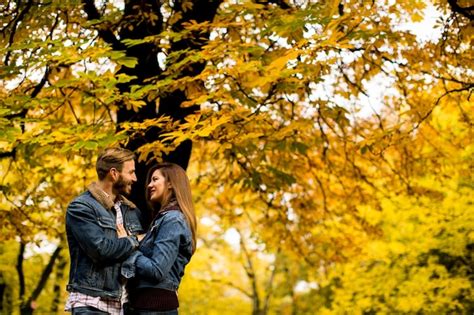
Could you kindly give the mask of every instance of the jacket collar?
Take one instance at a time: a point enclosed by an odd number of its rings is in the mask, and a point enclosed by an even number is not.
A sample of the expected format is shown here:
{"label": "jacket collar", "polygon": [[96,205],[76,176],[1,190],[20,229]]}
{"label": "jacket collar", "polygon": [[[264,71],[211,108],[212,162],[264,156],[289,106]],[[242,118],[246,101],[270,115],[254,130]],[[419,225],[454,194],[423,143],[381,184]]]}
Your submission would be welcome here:
{"label": "jacket collar", "polygon": [[177,201],[175,198],[172,198],[168,203],[168,204],[161,209],[160,212],[163,212],[173,210],[181,210]]}
{"label": "jacket collar", "polygon": [[[96,182],[92,182],[88,187],[88,190],[97,201],[103,205],[106,209],[110,209],[114,206],[115,202],[100,188]],[[127,199],[122,195],[118,195],[118,196],[117,200],[124,204],[128,206],[132,209],[137,208],[136,205]]]}

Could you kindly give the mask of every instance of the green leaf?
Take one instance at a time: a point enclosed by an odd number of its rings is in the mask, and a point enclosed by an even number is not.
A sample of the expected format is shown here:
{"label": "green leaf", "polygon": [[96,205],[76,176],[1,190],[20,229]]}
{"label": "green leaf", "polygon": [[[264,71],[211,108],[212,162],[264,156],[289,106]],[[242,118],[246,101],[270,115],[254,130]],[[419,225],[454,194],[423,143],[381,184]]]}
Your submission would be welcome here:
{"label": "green leaf", "polygon": [[121,58],[114,60],[119,64],[125,66],[129,68],[134,68],[138,63],[138,62],[137,58],[133,57],[121,57]]}

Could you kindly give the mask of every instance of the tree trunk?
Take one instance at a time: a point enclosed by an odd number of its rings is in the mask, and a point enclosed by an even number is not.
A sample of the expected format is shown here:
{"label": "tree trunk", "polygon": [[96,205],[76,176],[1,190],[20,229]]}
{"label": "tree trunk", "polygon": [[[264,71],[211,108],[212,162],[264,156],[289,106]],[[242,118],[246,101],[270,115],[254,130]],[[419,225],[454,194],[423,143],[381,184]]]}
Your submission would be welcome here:
{"label": "tree trunk", "polygon": [[[33,305],[37,299],[44,288],[51,274],[56,261],[63,247],[58,246],[50,258],[48,263],[42,273],[38,283],[36,287],[33,291],[31,295],[26,301],[21,303],[20,310],[21,315],[32,315],[34,310]],[[21,300],[23,301],[23,297]]]}
{"label": "tree trunk", "polygon": [[62,281],[65,275],[65,273],[67,266],[67,261],[63,254],[63,253],[64,252],[60,253],[57,259],[57,264],[55,276],[55,281],[53,289],[54,295],[54,296],[51,307],[51,313],[54,314],[58,314],[60,310],[61,302],[61,293],[63,289],[62,285]]}
{"label": "tree trunk", "polygon": [[4,304],[5,298],[4,299],[5,294],[7,291],[7,286],[6,284],[2,273],[0,273],[0,313],[2,314],[5,312],[4,308]]}
{"label": "tree trunk", "polygon": [[[157,112],[155,100],[144,99],[146,105],[140,108],[137,112],[121,107],[117,114],[117,122],[119,126],[123,122],[140,122],[146,119],[168,116],[177,121],[184,122],[186,117],[199,111],[199,106],[193,106],[182,109],[181,105],[186,99],[185,92],[178,90],[160,96],[160,104]],[[140,12],[151,12],[161,18],[160,5],[156,2],[128,1],[125,8],[123,20],[129,24],[123,26],[120,32],[120,39],[139,39],[158,34],[163,31],[162,24],[151,21],[143,21],[143,16]],[[146,80],[160,75],[162,71],[158,64],[157,55],[160,51],[158,47],[153,44],[146,43],[125,49],[128,56],[137,58],[138,64],[133,68],[122,67],[121,73],[137,77],[130,82],[119,86],[121,93],[129,92],[132,85],[145,84]],[[174,9],[182,14],[182,18],[172,26],[173,31],[179,31],[183,29],[182,23],[193,20],[198,22],[209,21],[213,20],[221,0],[215,1],[200,1],[193,1],[193,8],[183,9],[181,1],[174,1]],[[146,177],[148,170],[152,163],[141,162],[136,164],[136,172],[138,181],[134,186],[130,199],[144,212],[147,208],[145,195]],[[176,42],[172,42],[169,53],[183,49],[200,50],[206,43],[209,37],[209,33],[199,33]],[[164,161],[175,163],[186,169],[191,156],[192,141],[185,141],[169,154],[162,157]],[[135,151],[144,144],[159,140],[162,130],[155,127],[147,131],[144,136],[131,138],[127,145],[128,149]],[[197,75],[204,69],[205,64],[198,62],[188,66],[185,72],[180,74],[180,77]],[[127,27],[130,23],[133,27]],[[141,23],[136,22],[139,18]]]}
{"label": "tree trunk", "polygon": [[26,243],[25,245],[22,241],[20,244],[18,255],[17,258],[16,269],[18,274],[19,284],[19,298],[22,303],[23,303],[25,296],[25,283],[23,267],[24,255]]}

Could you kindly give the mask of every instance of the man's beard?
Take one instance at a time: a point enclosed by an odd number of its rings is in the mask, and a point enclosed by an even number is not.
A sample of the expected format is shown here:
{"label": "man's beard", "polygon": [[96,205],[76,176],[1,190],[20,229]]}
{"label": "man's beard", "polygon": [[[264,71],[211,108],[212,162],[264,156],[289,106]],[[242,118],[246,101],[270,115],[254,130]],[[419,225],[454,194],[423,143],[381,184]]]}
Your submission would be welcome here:
{"label": "man's beard", "polygon": [[132,182],[130,181],[125,181],[122,176],[123,175],[119,175],[118,181],[114,183],[113,188],[118,194],[124,195],[128,196],[130,194],[131,190],[131,186]]}

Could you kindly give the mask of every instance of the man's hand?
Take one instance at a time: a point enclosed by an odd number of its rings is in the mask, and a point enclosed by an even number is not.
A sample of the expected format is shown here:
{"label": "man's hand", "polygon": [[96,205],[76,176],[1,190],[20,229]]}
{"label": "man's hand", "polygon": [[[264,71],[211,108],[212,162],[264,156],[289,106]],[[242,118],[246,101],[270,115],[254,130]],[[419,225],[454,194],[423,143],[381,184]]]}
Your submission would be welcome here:
{"label": "man's hand", "polygon": [[139,242],[147,235],[145,234],[138,234],[137,237],[137,238]]}
{"label": "man's hand", "polygon": [[128,235],[128,234],[123,225],[124,224],[119,224],[121,225],[117,225],[117,234],[119,238],[127,237]]}

